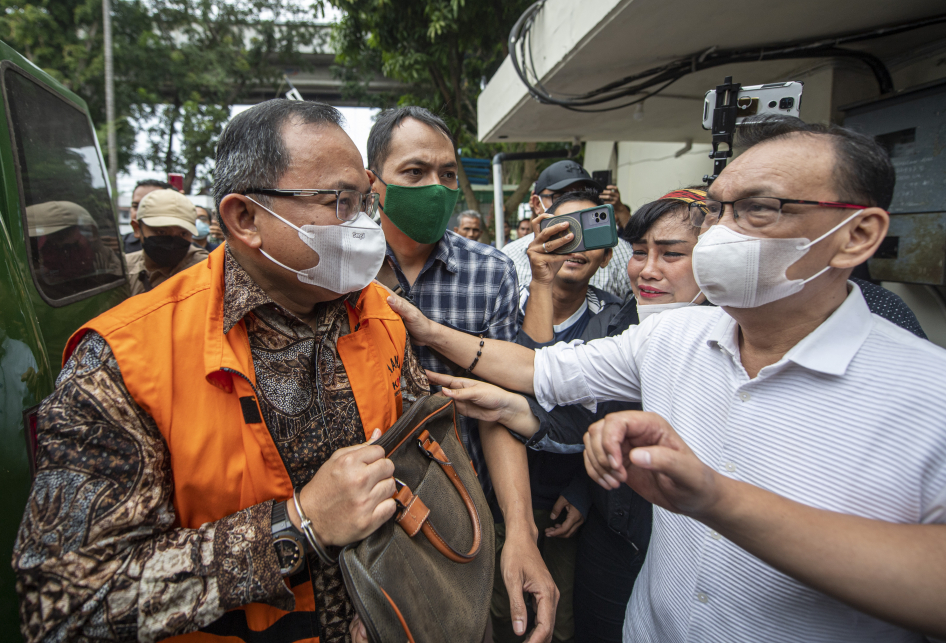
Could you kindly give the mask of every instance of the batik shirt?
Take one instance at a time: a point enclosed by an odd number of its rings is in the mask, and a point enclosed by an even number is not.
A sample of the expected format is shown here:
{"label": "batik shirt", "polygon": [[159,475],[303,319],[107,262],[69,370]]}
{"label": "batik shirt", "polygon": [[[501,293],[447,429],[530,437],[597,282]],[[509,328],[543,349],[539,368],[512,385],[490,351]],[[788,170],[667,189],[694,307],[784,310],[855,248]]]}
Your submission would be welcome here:
{"label": "batik shirt", "polygon": [[[14,550],[13,567],[16,572],[23,632],[28,641],[154,641],[209,625],[229,610],[255,601],[292,611],[295,601],[281,576],[271,537],[271,500],[194,529],[174,528],[173,484],[168,447],[153,419],[133,400],[124,385],[118,363],[103,337],[91,332],[84,337],[58,377],[56,389],[40,408],[37,473]],[[243,320],[247,327],[257,382],[259,406],[294,486],[306,484],[336,449],[364,442],[365,437],[348,377],[336,350],[337,338],[349,332],[345,301],[355,304],[359,293],[319,305],[311,327],[275,303],[258,287],[228,251],[225,266],[224,333]],[[337,566],[325,566],[315,557],[309,558],[323,643],[349,640],[348,625],[354,613]],[[407,341],[401,385],[405,405],[427,392],[427,380]]]}

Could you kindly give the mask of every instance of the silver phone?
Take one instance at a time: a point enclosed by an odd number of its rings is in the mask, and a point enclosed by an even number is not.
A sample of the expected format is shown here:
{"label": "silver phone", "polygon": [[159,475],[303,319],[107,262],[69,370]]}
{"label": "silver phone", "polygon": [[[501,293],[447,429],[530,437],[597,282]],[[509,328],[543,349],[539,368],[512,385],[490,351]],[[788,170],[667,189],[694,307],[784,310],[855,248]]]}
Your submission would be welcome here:
{"label": "silver phone", "polygon": [[[761,114],[777,114],[798,117],[803,89],[803,81],[786,82],[744,87],[740,90],[737,100],[738,113],[736,124],[741,123],[745,118]],[[704,101],[702,127],[706,130],[711,130],[713,125],[713,114],[716,104],[716,89],[706,92]]]}

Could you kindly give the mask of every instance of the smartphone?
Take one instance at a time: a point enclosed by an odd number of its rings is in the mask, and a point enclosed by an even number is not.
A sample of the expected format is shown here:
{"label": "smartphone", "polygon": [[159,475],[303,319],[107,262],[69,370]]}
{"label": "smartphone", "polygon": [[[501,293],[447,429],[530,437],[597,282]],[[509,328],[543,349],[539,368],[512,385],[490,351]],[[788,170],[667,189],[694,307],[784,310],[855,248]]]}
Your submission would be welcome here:
{"label": "smartphone", "polygon": [[[803,81],[792,81],[781,83],[772,83],[763,85],[744,87],[740,90],[737,99],[738,114],[736,121],[738,126],[745,118],[761,114],[779,114],[798,117],[803,89]],[[712,89],[705,94],[702,125],[704,130],[711,130],[713,125],[713,115],[716,105],[716,90]]]}
{"label": "smartphone", "polygon": [[184,187],[184,175],[177,173],[168,173],[168,183],[175,189],[179,191],[183,191]]}
{"label": "smartphone", "polygon": [[574,234],[574,238],[562,247],[554,251],[555,254],[566,254],[588,250],[615,247],[618,243],[618,236],[612,204],[606,204],[571,213],[554,216],[544,219],[540,222],[540,229],[544,229],[549,226],[564,222],[569,224],[567,229],[555,238],[570,232]]}
{"label": "smartphone", "polygon": [[592,179],[601,186],[602,190],[607,189],[607,186],[613,185],[612,172],[609,168],[609,170],[592,171]]}

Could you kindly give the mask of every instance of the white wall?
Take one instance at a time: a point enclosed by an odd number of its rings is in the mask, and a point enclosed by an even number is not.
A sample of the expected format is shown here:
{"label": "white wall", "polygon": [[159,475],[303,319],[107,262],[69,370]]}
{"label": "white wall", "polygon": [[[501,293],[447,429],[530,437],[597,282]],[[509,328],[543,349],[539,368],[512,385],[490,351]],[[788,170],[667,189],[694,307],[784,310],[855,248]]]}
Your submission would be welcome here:
{"label": "white wall", "polygon": [[679,157],[674,156],[686,145],[680,142],[619,142],[618,147],[618,161],[617,178],[623,201],[634,211],[642,205],[655,199],[672,190],[690,185],[701,184],[704,175],[712,173],[712,162],[708,156],[712,148],[704,144],[694,144],[690,150]]}

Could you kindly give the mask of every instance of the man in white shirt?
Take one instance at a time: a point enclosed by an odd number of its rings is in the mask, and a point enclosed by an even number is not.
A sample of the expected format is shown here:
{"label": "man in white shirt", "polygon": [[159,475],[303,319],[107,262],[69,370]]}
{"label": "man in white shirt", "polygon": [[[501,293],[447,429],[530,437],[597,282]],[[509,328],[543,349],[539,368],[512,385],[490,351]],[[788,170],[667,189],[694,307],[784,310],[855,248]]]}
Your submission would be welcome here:
{"label": "man in white shirt", "polygon": [[[506,387],[534,394],[545,407],[579,403],[592,407],[603,400],[642,400],[645,412],[615,413],[588,429],[585,458],[590,475],[608,488],[627,482],[656,505],[650,551],[628,607],[624,641],[923,641],[923,635],[946,636],[946,352],[870,313],[857,286],[847,280],[851,270],[872,255],[886,234],[895,175],[886,154],[872,139],[843,129],[808,126],[795,119],[778,119],[747,128],[749,148],[722,173],[708,193],[709,226],[694,252],[694,273],[705,295],[720,308],[692,307],[656,315],[619,336],[580,345],[559,344],[530,355],[521,348],[487,342],[474,374]],[[521,398],[471,380],[452,379],[445,392],[460,401],[460,412],[502,422],[520,434],[535,430],[535,417],[521,407]],[[461,362],[479,346],[404,312],[412,337]]]}

